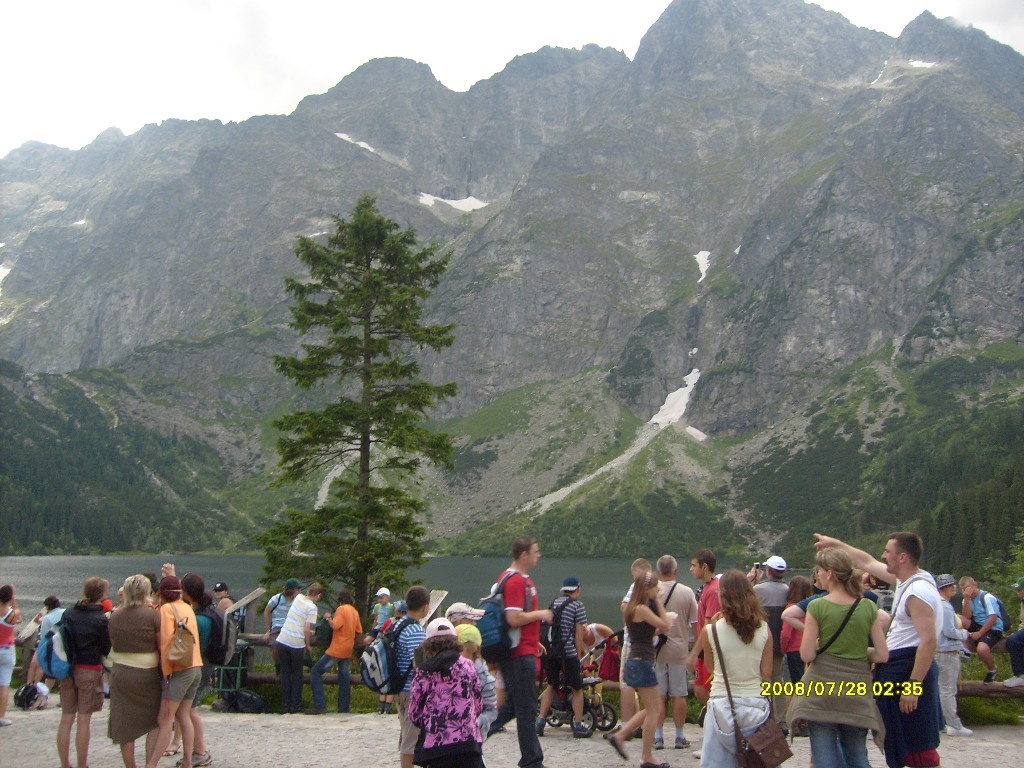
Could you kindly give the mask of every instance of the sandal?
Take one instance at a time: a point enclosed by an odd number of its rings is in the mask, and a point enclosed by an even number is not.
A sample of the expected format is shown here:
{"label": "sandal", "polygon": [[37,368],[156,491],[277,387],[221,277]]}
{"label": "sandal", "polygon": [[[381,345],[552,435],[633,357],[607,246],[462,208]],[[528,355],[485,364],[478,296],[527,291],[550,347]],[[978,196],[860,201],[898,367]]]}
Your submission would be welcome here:
{"label": "sandal", "polygon": [[657,763],[644,761],[640,764],[640,768],[672,768],[668,762]]}
{"label": "sandal", "polygon": [[170,757],[177,754],[181,751],[180,745],[174,749],[170,748],[166,749],[163,753],[163,757]]}
{"label": "sandal", "polygon": [[605,740],[607,740],[623,760],[628,760],[628,756],[620,742],[615,738],[613,734],[609,733],[604,735]]}

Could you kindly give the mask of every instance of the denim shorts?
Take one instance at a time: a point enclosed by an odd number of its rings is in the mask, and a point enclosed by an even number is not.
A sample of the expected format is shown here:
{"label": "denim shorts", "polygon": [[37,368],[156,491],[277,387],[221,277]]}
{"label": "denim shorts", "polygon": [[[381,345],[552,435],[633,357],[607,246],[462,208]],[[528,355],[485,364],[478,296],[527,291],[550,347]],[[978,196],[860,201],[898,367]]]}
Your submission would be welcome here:
{"label": "denim shorts", "polygon": [[629,687],[636,688],[641,688],[654,687],[658,686],[658,680],[653,661],[649,661],[630,658],[626,661],[624,673],[624,678],[625,682]]}

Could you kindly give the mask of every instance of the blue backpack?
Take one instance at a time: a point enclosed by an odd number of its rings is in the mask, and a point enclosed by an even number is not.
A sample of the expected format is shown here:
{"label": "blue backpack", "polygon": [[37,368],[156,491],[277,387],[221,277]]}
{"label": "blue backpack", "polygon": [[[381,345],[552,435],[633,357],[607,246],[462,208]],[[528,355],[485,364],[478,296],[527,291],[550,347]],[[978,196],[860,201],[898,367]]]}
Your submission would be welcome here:
{"label": "blue backpack", "polygon": [[495,663],[509,659],[515,646],[505,616],[505,602],[502,589],[514,572],[508,572],[501,580],[490,595],[480,600],[479,604],[484,613],[477,621],[476,625],[481,635],[481,654],[485,661]]}
{"label": "blue backpack", "polygon": [[46,635],[39,641],[35,652],[41,669],[46,677],[61,680],[68,678],[71,674],[74,663],[73,652],[73,639],[70,628],[62,617]]}

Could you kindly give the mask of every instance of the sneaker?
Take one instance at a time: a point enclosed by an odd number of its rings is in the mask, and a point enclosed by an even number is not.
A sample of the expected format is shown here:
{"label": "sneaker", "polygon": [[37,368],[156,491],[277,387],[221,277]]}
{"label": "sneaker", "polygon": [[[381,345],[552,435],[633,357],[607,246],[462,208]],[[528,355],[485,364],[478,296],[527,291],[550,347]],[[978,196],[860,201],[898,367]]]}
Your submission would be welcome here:
{"label": "sneaker", "polygon": [[955,728],[952,726],[947,726],[946,731],[947,735],[952,736],[961,736],[968,737],[973,735],[973,731],[965,727]]}
{"label": "sneaker", "polygon": [[653,748],[656,750],[662,750],[665,748],[664,739],[661,737],[655,737],[653,744]]}
{"label": "sneaker", "polygon": [[536,736],[540,737],[544,736],[546,721],[542,718],[538,718],[536,724]]}
{"label": "sneaker", "polygon": [[328,710],[324,707],[318,708],[315,707],[304,710],[304,714],[309,715],[321,715],[326,714]]}
{"label": "sneaker", "polygon": [[382,709],[381,714],[388,715],[392,714],[393,710],[392,709],[392,704],[388,702],[383,705]]}
{"label": "sneaker", "polygon": [[8,726],[12,725],[12,721],[5,719],[0,718],[0,727]]}
{"label": "sneaker", "polygon": [[686,738],[682,736],[678,736],[675,740],[675,749],[684,749],[690,747],[690,743]]}
{"label": "sneaker", "polygon": [[700,760],[702,756],[702,751],[695,751],[691,754],[695,759]]}
{"label": "sneaker", "polygon": [[997,667],[992,669],[988,670],[984,678],[983,683],[990,684],[994,682],[998,671]]}
{"label": "sneaker", "polygon": [[587,730],[583,723],[576,723],[573,727],[573,738],[588,738],[592,736],[592,731]]}
{"label": "sneaker", "polygon": [[1003,686],[1009,688],[1020,687],[1024,687],[1024,675],[1016,675],[1009,678],[1003,682]]}
{"label": "sneaker", "polygon": [[208,766],[212,764],[213,760],[211,753],[208,750],[202,754],[198,754],[193,753],[192,760],[192,764],[193,768],[199,768],[203,766]]}

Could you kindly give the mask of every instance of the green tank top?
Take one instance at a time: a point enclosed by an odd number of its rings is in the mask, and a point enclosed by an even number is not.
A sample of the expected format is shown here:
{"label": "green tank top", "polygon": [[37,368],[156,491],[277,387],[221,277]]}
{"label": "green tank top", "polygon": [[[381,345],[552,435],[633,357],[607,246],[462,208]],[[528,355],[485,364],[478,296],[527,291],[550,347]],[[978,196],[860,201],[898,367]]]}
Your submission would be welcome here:
{"label": "green tank top", "polygon": [[[859,604],[842,632],[827,650],[826,654],[845,659],[863,661],[867,661],[867,650],[870,639],[870,629],[877,617],[877,607],[873,602],[865,598]],[[818,621],[819,629],[818,647],[823,645],[836,633],[851,605],[841,605],[822,598],[811,601],[806,611]]]}

